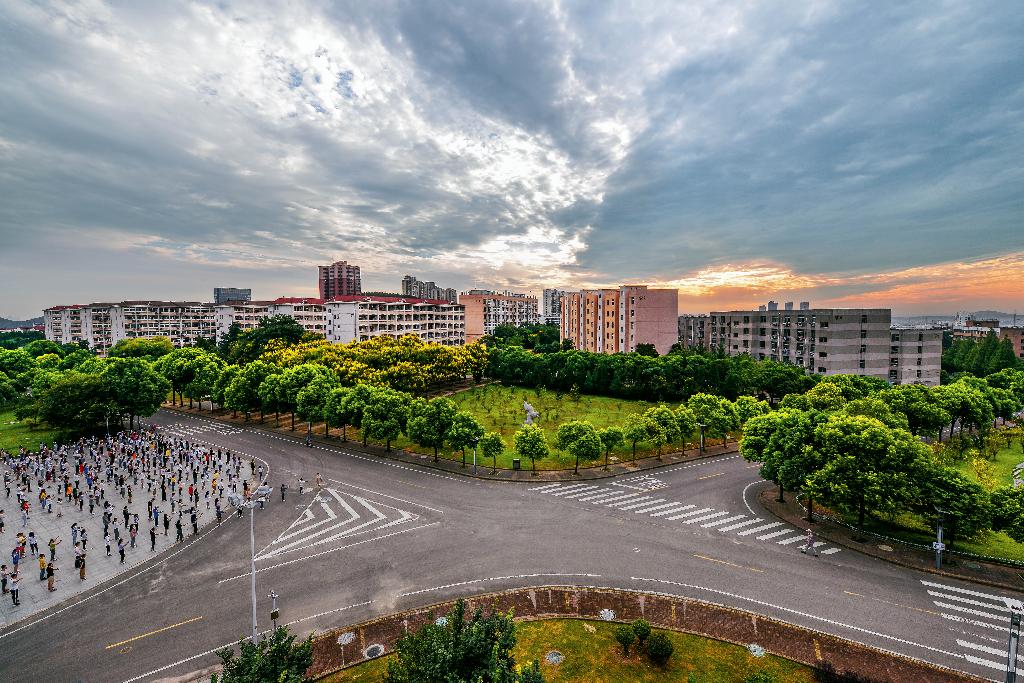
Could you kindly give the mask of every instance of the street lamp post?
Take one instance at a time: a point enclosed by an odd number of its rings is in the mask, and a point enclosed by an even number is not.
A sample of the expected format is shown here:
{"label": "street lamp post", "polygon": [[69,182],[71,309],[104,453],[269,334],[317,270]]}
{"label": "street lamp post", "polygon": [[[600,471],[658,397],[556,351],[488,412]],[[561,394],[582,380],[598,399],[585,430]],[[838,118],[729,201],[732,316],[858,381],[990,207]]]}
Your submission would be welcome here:
{"label": "street lamp post", "polygon": [[705,451],[705,429],[707,425],[703,423],[697,423],[700,431],[699,438],[699,451],[702,455]]}
{"label": "street lamp post", "polygon": [[279,617],[279,611],[277,607],[277,599],[279,596],[273,588],[268,596],[272,601],[272,605],[271,618],[274,626],[274,630],[277,631],[277,620]]}
{"label": "street lamp post", "polygon": [[245,500],[236,493],[229,497],[229,501],[237,510],[249,509],[250,513],[250,572],[252,639],[253,644],[258,642],[256,583],[255,554],[254,519],[256,507],[267,500],[267,495],[271,492],[271,488],[264,483],[255,490],[250,500]]}
{"label": "street lamp post", "polygon": [[937,513],[937,540],[933,544],[933,548],[936,553],[935,565],[937,570],[941,569],[942,557],[942,553],[945,548],[945,544],[943,542],[943,530],[944,516],[946,511],[941,509],[937,506],[934,506]]}
{"label": "street lamp post", "polygon": [[473,437],[471,441],[473,448],[473,474],[476,475],[477,473],[477,446],[479,442],[479,437]]}
{"label": "street lamp post", "polygon": [[1016,683],[1016,664],[1022,618],[1024,615],[1024,603],[1015,599],[1007,598],[1002,598],[1010,611],[1010,624],[1007,657],[1006,683]]}

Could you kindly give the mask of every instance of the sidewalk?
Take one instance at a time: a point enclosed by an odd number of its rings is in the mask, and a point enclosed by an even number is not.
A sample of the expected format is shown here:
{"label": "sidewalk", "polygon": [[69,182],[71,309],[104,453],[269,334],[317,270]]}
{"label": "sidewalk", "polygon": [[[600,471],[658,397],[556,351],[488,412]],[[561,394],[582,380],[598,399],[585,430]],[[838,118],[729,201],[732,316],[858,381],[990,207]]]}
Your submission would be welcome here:
{"label": "sidewalk", "polygon": [[[526,462],[522,470],[498,469],[493,475],[490,461],[478,459],[477,474],[473,474],[471,451],[467,455],[467,465],[463,467],[460,460],[453,460],[442,457],[435,462],[433,456],[393,448],[390,452],[376,445],[364,445],[359,441],[343,441],[338,437],[314,433],[312,440],[315,445],[347,450],[387,458],[395,461],[442,471],[450,474],[490,480],[533,482],[577,481],[603,479],[629,474],[643,473],[669,466],[700,459],[738,453],[739,447],[735,441],[722,445],[708,446],[703,454],[697,448],[663,454],[660,460],[654,457],[641,458],[634,462],[612,462],[606,471],[602,466],[580,467],[578,476],[572,469],[558,470],[538,470],[534,475]],[[232,419],[229,414],[212,414],[207,410],[202,411],[164,404],[163,410],[265,433],[274,437],[304,445],[306,433],[301,425],[293,432],[285,426],[275,427],[272,418],[263,424],[252,419],[247,423],[241,415]],[[283,418],[282,426],[289,423]]]}
{"label": "sidewalk", "polygon": [[[896,540],[883,539],[867,534],[860,534],[854,530],[815,515],[814,528],[819,540],[831,542],[888,562],[918,570],[1019,592],[1024,590],[1024,569],[951,555],[944,556],[942,570],[935,570],[935,552],[909,546]],[[759,493],[759,501],[763,508],[780,519],[804,529],[808,526],[805,509],[796,500],[796,495],[787,491],[785,503],[776,502],[777,488],[766,481],[767,487]],[[854,539],[865,538],[863,542]]]}

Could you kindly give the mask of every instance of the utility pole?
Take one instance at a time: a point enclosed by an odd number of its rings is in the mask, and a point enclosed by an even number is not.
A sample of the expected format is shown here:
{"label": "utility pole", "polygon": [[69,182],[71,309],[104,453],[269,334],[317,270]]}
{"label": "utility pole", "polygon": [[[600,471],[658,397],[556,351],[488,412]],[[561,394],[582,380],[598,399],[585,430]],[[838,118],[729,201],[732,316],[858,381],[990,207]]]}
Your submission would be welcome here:
{"label": "utility pole", "polygon": [[271,617],[275,632],[277,629],[277,621],[279,617],[279,611],[277,607],[277,599],[279,596],[273,588],[268,596],[272,601],[272,606]]}
{"label": "utility pole", "polygon": [[937,570],[941,570],[942,557],[942,553],[945,549],[945,545],[943,542],[943,527],[945,511],[934,505],[937,513],[937,541],[933,543],[933,548],[936,553],[935,565]]}
{"label": "utility pole", "polygon": [[1024,614],[1024,605],[1020,601],[1009,598],[1003,598],[1006,605],[1010,610],[1010,624],[1007,657],[1006,683],[1016,683],[1016,664],[1022,618]]}

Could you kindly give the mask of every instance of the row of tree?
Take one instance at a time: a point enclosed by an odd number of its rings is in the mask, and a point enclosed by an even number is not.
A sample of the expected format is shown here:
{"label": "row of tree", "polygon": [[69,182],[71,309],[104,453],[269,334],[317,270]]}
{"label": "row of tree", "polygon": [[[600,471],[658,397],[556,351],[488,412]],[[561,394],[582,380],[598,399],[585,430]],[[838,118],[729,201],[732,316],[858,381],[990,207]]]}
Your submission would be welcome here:
{"label": "row of tree", "polygon": [[761,475],[778,486],[780,500],[787,489],[801,492],[806,498],[811,518],[815,501],[856,516],[858,527],[863,527],[866,516],[912,512],[931,518],[937,507],[945,511],[947,530],[960,536],[970,536],[985,528],[1004,529],[1014,538],[1024,540],[1024,494],[1013,488],[988,490],[954,467],[919,438],[919,434],[936,433],[947,424],[959,443],[984,442],[997,418],[1011,418],[1024,407],[1024,371],[1005,370],[985,378],[964,377],[951,384],[929,389],[915,385],[891,387],[875,392],[856,391],[855,383],[844,380],[823,382],[802,396],[785,398],[779,410],[754,417],[745,424],[741,452],[745,459],[761,463]]}
{"label": "row of tree", "polygon": [[950,340],[949,345],[944,348],[941,361],[943,374],[951,378],[960,373],[967,373],[980,377],[999,372],[1005,369],[1024,369],[1024,361],[1017,357],[1010,338],[999,339],[994,332],[990,332],[980,340],[968,339]]}

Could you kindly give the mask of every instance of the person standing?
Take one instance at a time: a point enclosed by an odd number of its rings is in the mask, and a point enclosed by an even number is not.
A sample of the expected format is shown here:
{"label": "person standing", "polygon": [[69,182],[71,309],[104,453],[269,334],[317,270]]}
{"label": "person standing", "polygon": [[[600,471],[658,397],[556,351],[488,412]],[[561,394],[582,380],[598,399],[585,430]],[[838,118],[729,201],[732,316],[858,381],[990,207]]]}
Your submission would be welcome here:
{"label": "person standing", "polygon": [[120,564],[124,564],[125,560],[125,551],[126,547],[123,539],[118,541],[117,546],[120,558]]}
{"label": "person standing", "polygon": [[83,552],[80,557],[79,570],[80,580],[86,580],[86,554],[87,553]]}
{"label": "person standing", "polygon": [[150,531],[151,547],[151,551],[155,552],[156,548],[156,543],[157,535],[155,526],[153,526]]}
{"label": "person standing", "polygon": [[181,542],[184,540],[183,533],[183,526],[180,514],[175,523],[176,533],[176,542]]}
{"label": "person standing", "polygon": [[39,554],[38,559],[38,563],[40,571],[40,581],[44,581],[46,578],[46,564],[47,566],[46,556],[43,554]]}
{"label": "person standing", "polygon": [[51,538],[47,544],[50,551],[50,562],[54,561],[57,546],[61,543],[61,539],[55,539]]}
{"label": "person standing", "polygon": [[318,491],[322,489],[324,484],[324,479],[321,474],[317,471],[315,479],[316,483],[316,487]]}
{"label": "person standing", "polygon": [[816,538],[814,530],[808,527],[805,545],[801,548],[801,552],[805,554],[810,550],[815,557],[820,556],[815,546]]}
{"label": "person standing", "polygon": [[10,591],[12,598],[12,602],[14,606],[20,605],[19,593],[21,578],[20,574],[16,571],[10,575]]}
{"label": "person standing", "polygon": [[133,550],[136,545],[136,539],[138,530],[136,525],[133,523],[129,530],[130,542],[130,546]]}
{"label": "person standing", "polygon": [[4,594],[8,594],[8,586],[9,574],[8,569],[6,564],[0,564],[0,593]]}
{"label": "person standing", "polygon": [[285,500],[287,488],[287,487],[286,483],[282,482],[280,486],[281,500],[283,503]]}
{"label": "person standing", "polygon": [[305,481],[301,476],[298,480],[298,491],[300,496],[304,494]]}
{"label": "person standing", "polygon": [[111,556],[111,541],[109,535],[104,535],[104,539],[106,554],[107,558]]}
{"label": "person standing", "polygon": [[87,543],[88,539],[87,534],[87,530],[84,528],[81,529],[81,535],[82,549],[84,552],[87,548]]}
{"label": "person standing", "polygon": [[55,572],[58,569],[52,561],[47,564],[46,571],[47,585],[48,591],[53,592],[56,590],[54,586],[55,576]]}
{"label": "person standing", "polygon": [[164,537],[168,536],[169,529],[170,525],[170,519],[168,515],[164,513],[163,518]]}

